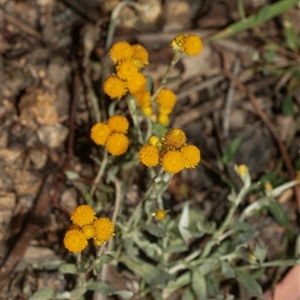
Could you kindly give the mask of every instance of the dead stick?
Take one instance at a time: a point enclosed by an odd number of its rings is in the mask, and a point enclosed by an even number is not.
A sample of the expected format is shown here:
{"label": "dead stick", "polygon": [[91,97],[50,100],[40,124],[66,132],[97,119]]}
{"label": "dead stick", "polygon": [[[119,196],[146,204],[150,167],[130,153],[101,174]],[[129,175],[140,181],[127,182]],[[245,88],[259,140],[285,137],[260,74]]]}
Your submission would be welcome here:
{"label": "dead stick", "polygon": [[1,11],[5,20],[11,24],[17,27],[22,31],[25,33],[30,35],[33,36],[39,40],[42,40],[41,34],[37,31],[28,25],[23,22],[12,15],[11,15],[6,12],[1,8],[0,9]]}

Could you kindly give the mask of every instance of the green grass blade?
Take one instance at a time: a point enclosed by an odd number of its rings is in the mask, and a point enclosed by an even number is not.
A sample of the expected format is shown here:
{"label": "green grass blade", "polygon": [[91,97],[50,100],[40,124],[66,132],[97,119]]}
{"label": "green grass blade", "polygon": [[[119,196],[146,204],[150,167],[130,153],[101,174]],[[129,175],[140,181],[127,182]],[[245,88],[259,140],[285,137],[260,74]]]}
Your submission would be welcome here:
{"label": "green grass blade", "polygon": [[248,17],[233,24],[228,26],[228,27],[212,36],[209,40],[213,41],[221,39],[228,37],[237,33],[259,25],[281,14],[287,10],[294,6],[300,2],[299,0],[281,0],[271,5],[267,5],[261,8],[259,12]]}

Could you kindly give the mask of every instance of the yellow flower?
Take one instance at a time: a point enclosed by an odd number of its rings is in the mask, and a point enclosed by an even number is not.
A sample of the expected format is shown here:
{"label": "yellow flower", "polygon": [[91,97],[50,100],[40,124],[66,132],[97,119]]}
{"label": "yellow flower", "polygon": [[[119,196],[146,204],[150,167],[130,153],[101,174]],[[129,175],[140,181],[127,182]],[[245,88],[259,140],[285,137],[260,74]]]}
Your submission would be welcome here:
{"label": "yellow flower", "polygon": [[93,225],[95,232],[95,240],[99,242],[102,241],[107,241],[112,237],[114,236],[114,224],[110,219],[106,218],[99,218],[94,221]]}
{"label": "yellow flower", "polygon": [[110,56],[113,62],[116,63],[122,61],[126,59],[130,59],[131,58],[133,54],[133,50],[131,46],[128,42],[124,41],[119,41],[114,44],[110,50]]}
{"label": "yellow flower", "polygon": [[110,129],[113,133],[116,132],[123,133],[127,133],[129,127],[129,123],[126,117],[125,117],[121,115],[115,115],[109,118],[107,124]]}
{"label": "yellow flower", "polygon": [[155,220],[163,220],[165,217],[167,213],[165,210],[159,209],[152,215],[157,219]]}
{"label": "yellow flower", "polygon": [[89,239],[93,237],[94,237],[95,234],[93,225],[91,224],[87,224],[89,225],[85,225],[82,227],[82,231],[84,235],[87,238],[85,239]]}
{"label": "yellow flower", "polygon": [[128,89],[131,94],[135,94],[141,91],[146,89],[146,85],[147,81],[145,76],[142,73],[138,72],[135,76],[127,80],[127,85]]}
{"label": "yellow flower", "polygon": [[137,67],[132,60],[124,60],[119,63],[116,68],[117,70],[117,74],[121,79],[126,80],[130,79],[135,77],[138,72],[138,68]]}
{"label": "yellow flower", "polygon": [[161,145],[160,138],[157,136],[153,135],[149,137],[147,142],[149,146],[150,145],[151,145],[157,148],[161,148],[162,144]]}
{"label": "yellow flower", "polygon": [[125,134],[121,133],[113,133],[108,139],[106,143],[106,147],[108,152],[112,155],[117,156],[124,154],[127,150],[129,145],[129,140],[127,136]]}
{"label": "yellow flower", "polygon": [[168,130],[166,134],[164,136],[164,141],[167,147],[173,149],[178,149],[182,147],[186,142],[186,137],[185,133],[181,130],[177,128],[173,128],[175,129]]}
{"label": "yellow flower", "polygon": [[[161,108],[159,108],[159,112],[163,113],[160,109],[170,109],[172,110],[176,102],[177,97],[175,93],[168,89],[162,89],[158,94],[156,100],[157,103],[160,104]],[[166,113],[169,114],[169,113],[170,112]]]}
{"label": "yellow flower", "polygon": [[134,94],[133,96],[137,99],[137,106],[140,107],[150,106],[151,95],[149,91],[145,90],[143,90],[139,92]]}
{"label": "yellow flower", "polygon": [[81,227],[88,224],[91,224],[95,218],[95,213],[93,209],[88,205],[80,205],[73,211],[70,218],[73,223],[78,226]]}
{"label": "yellow flower", "polygon": [[63,242],[66,249],[67,249],[71,252],[76,253],[81,252],[87,245],[87,240],[84,235],[80,230],[73,229],[66,232]]}
{"label": "yellow flower", "polygon": [[158,122],[163,125],[165,126],[168,125],[169,121],[169,116],[166,114],[159,114],[158,117]]}
{"label": "yellow flower", "polygon": [[242,177],[245,177],[246,176],[248,172],[248,167],[244,164],[242,164],[238,166],[237,169],[238,174]]}
{"label": "yellow flower", "polygon": [[139,154],[139,160],[145,165],[149,167],[156,166],[159,162],[159,151],[156,146],[150,145],[145,145],[140,149]]}
{"label": "yellow flower", "polygon": [[152,110],[151,106],[143,106],[142,109],[143,114],[146,116],[151,116],[153,111]]}
{"label": "yellow flower", "polygon": [[96,239],[94,237],[94,241],[95,245],[99,247],[100,246],[102,246],[105,241]]}
{"label": "yellow flower", "polygon": [[133,61],[139,69],[140,69],[146,65],[150,64],[149,63],[148,52],[144,47],[139,44],[136,44],[131,46],[133,50],[133,55],[132,57]]}
{"label": "yellow flower", "polygon": [[265,182],[264,186],[266,191],[269,192],[273,189],[273,187],[270,181],[266,181],[268,182]]}
{"label": "yellow flower", "polygon": [[181,154],[182,152],[185,168],[195,168],[198,163],[199,163],[201,158],[200,153],[200,151],[196,146],[192,145],[184,145],[180,150]]}
{"label": "yellow flower", "polygon": [[183,48],[182,47],[185,40],[186,36],[185,34],[180,34],[176,36],[170,43],[170,47],[176,52],[183,52]]}
{"label": "yellow flower", "polygon": [[91,129],[90,136],[93,141],[98,145],[104,145],[106,142],[108,138],[111,133],[111,130],[108,125],[100,122],[95,124],[94,124],[92,128]]}
{"label": "yellow flower", "polygon": [[165,170],[170,173],[177,173],[184,169],[184,161],[183,156],[180,151],[170,150],[165,153],[162,158],[162,165]]}
{"label": "yellow flower", "polygon": [[196,35],[188,34],[185,39],[182,46],[184,52],[189,55],[197,55],[201,51],[203,47],[201,39],[197,36]]}
{"label": "yellow flower", "polygon": [[127,89],[126,82],[124,81],[114,74],[109,76],[108,76],[104,83],[104,84],[103,88],[105,93],[111,98],[115,98],[119,99],[127,93]]}

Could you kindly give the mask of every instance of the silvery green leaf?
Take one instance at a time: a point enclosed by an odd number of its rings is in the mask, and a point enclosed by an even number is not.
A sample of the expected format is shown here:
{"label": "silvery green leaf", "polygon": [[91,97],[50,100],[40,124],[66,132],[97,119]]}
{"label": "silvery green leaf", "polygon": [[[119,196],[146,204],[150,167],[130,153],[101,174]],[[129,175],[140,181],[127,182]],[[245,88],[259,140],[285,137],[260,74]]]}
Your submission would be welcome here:
{"label": "silvery green leaf", "polygon": [[221,261],[221,273],[227,278],[234,278],[235,276],[235,272],[233,268],[231,266],[227,261]]}
{"label": "silvery green leaf", "polygon": [[49,300],[54,298],[55,296],[55,291],[49,289],[45,289],[45,290],[36,291],[28,300]]}
{"label": "silvery green leaf", "polygon": [[59,266],[65,263],[65,261],[63,260],[48,260],[50,261],[46,261],[35,263],[32,265],[33,269],[38,270],[47,270],[51,271],[53,270],[57,270]]}
{"label": "silvery green leaf", "polygon": [[267,254],[267,248],[263,248],[256,244],[253,252],[254,255],[260,263],[263,263],[265,261]]}
{"label": "silvery green leaf", "polygon": [[253,297],[259,297],[260,299],[264,299],[261,286],[258,283],[250,274],[246,272],[241,270],[237,270],[236,272],[237,274],[237,278],[244,288],[248,295],[248,296]]}
{"label": "silvery green leaf", "polygon": [[207,291],[206,280],[203,274],[200,269],[202,267],[197,268],[193,269],[192,274],[192,289],[197,299],[203,299],[203,300],[207,299]]}
{"label": "silvery green leaf", "polygon": [[185,242],[188,242],[193,236],[190,231],[189,228],[190,221],[189,212],[189,205],[187,202],[184,206],[179,222],[178,227],[180,233]]}
{"label": "silvery green leaf", "polygon": [[77,173],[73,171],[65,171],[65,176],[66,174],[67,179],[72,181],[77,180],[80,178],[80,175]]}
{"label": "silvery green leaf", "polygon": [[110,295],[116,292],[118,290],[112,286],[104,282],[98,281],[91,281],[86,284],[86,289],[91,291],[95,291],[101,293],[105,295]]}
{"label": "silvery green leaf", "polygon": [[78,273],[77,266],[74,264],[65,264],[61,265],[58,269],[58,271],[64,274],[76,274]]}
{"label": "silvery green leaf", "polygon": [[192,291],[188,286],[187,288],[185,288],[183,293],[181,297],[181,300],[194,300],[195,298],[195,297]]}
{"label": "silvery green leaf", "polygon": [[159,225],[154,223],[150,223],[146,228],[146,231],[150,233],[152,235],[159,238],[164,237],[165,237],[166,234],[164,229],[159,226]]}
{"label": "silvery green leaf", "polygon": [[117,291],[111,294],[113,295],[117,295],[124,299],[129,299],[133,297],[134,295],[134,293],[132,291],[122,290],[121,291]]}
{"label": "silvery green leaf", "polygon": [[166,288],[163,290],[162,295],[164,299],[168,297],[175,291],[178,289],[191,283],[191,273],[189,270],[178,277],[177,276],[176,280],[169,282]]}

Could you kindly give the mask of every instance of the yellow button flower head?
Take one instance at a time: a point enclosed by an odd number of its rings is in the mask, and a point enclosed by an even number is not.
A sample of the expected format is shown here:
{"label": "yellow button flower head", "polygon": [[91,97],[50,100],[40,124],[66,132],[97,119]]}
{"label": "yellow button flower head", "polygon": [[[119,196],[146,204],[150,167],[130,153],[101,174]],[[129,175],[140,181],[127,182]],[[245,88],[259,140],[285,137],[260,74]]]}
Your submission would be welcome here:
{"label": "yellow button flower head", "polygon": [[150,145],[145,145],[140,149],[139,154],[139,160],[145,165],[149,167],[151,167],[156,166],[159,162],[159,151],[156,146]]}
{"label": "yellow button flower head", "polygon": [[142,109],[143,114],[146,116],[151,116],[153,111],[151,106],[143,106]]}
{"label": "yellow button flower head", "polygon": [[162,114],[162,113],[158,115],[158,122],[163,125],[165,126],[168,125],[169,121],[169,116],[166,114]]}
{"label": "yellow button flower head", "polygon": [[108,76],[104,83],[104,84],[103,88],[105,93],[111,98],[115,98],[119,99],[127,93],[127,89],[126,82],[124,81],[114,74],[109,76]]}
{"label": "yellow button flower head", "polygon": [[131,94],[135,94],[141,91],[146,89],[146,85],[147,81],[145,76],[142,73],[138,72],[135,76],[127,80],[127,85],[128,89]]}
{"label": "yellow button flower head", "polygon": [[96,239],[94,237],[94,241],[95,245],[99,247],[102,246],[105,241]]}
{"label": "yellow button flower head", "polygon": [[172,110],[176,102],[177,97],[175,93],[172,91],[168,89],[162,89],[158,94],[156,100],[157,103],[163,108],[168,108]]}
{"label": "yellow button flower head", "polygon": [[108,125],[100,122],[95,124],[94,124],[92,128],[91,129],[90,136],[93,141],[98,145],[104,145],[106,142],[108,138],[111,133],[111,130]]}
{"label": "yellow button flower head", "polygon": [[67,249],[71,252],[76,253],[81,252],[87,245],[87,240],[84,235],[80,230],[73,229],[66,232],[63,242],[66,249]]}
{"label": "yellow button flower head", "polygon": [[133,50],[131,46],[128,42],[124,41],[119,41],[114,44],[110,50],[110,56],[113,62],[116,63],[131,58],[133,54]]}
{"label": "yellow button flower head", "polygon": [[93,225],[91,224],[87,224],[89,225],[85,225],[82,227],[82,231],[84,235],[86,238],[87,239],[93,238],[95,234]]}
{"label": "yellow button flower head", "polygon": [[132,59],[133,61],[139,69],[149,64],[149,58],[148,51],[144,47],[139,44],[136,44],[131,46],[133,50],[133,54]]}
{"label": "yellow button flower head", "polygon": [[185,133],[181,130],[177,128],[173,128],[175,129],[168,130],[166,134],[164,136],[164,140],[166,147],[173,149],[178,149],[185,145],[187,139]]}
{"label": "yellow button flower head", "polygon": [[165,170],[170,173],[177,173],[184,169],[184,161],[183,156],[180,151],[170,150],[165,153],[162,158],[162,165]]}
{"label": "yellow button flower head", "polygon": [[94,221],[93,225],[95,232],[95,240],[100,241],[107,241],[112,237],[114,236],[114,224],[110,219],[106,218],[99,218]]}
{"label": "yellow button flower head", "polygon": [[143,90],[139,92],[134,94],[133,96],[137,99],[137,106],[140,107],[150,106],[151,95],[149,91],[145,90]]}
{"label": "yellow button flower head", "polygon": [[157,219],[155,220],[163,220],[165,217],[167,213],[165,210],[159,209],[152,215]]}
{"label": "yellow button flower head", "polygon": [[126,117],[125,117],[121,115],[114,115],[108,119],[107,124],[110,129],[113,133],[117,132],[122,133],[127,133],[129,127],[129,123]]}
{"label": "yellow button flower head", "polygon": [[70,218],[74,224],[80,227],[85,226],[83,225],[91,224],[95,218],[95,213],[93,209],[88,205],[80,205],[73,211]]}
{"label": "yellow button flower head", "polygon": [[246,176],[248,172],[248,167],[244,164],[242,164],[237,167],[237,171],[241,177],[245,177]]}
{"label": "yellow button flower head", "polygon": [[183,44],[185,40],[186,36],[185,34],[180,34],[176,36],[170,43],[170,47],[176,52],[183,52]]}
{"label": "yellow button flower head", "polygon": [[108,152],[112,155],[117,156],[124,154],[127,150],[129,145],[129,140],[127,136],[125,134],[121,133],[113,133],[108,139],[106,143],[106,147]]}
{"label": "yellow button flower head", "polygon": [[128,80],[135,77],[138,72],[138,68],[137,67],[132,60],[124,60],[119,63],[116,68],[118,77],[124,80]]}
{"label": "yellow button flower head", "polygon": [[201,39],[196,35],[188,34],[185,39],[182,46],[184,52],[189,55],[197,55],[202,50],[203,46]]}
{"label": "yellow button flower head", "polygon": [[153,135],[149,137],[147,142],[149,146],[150,145],[151,145],[157,148],[161,148],[162,145],[159,137],[157,136]]}
{"label": "yellow button flower head", "polygon": [[201,157],[200,156],[200,151],[196,146],[192,145],[184,145],[180,150],[181,154],[182,152],[185,168],[195,168],[200,161]]}

